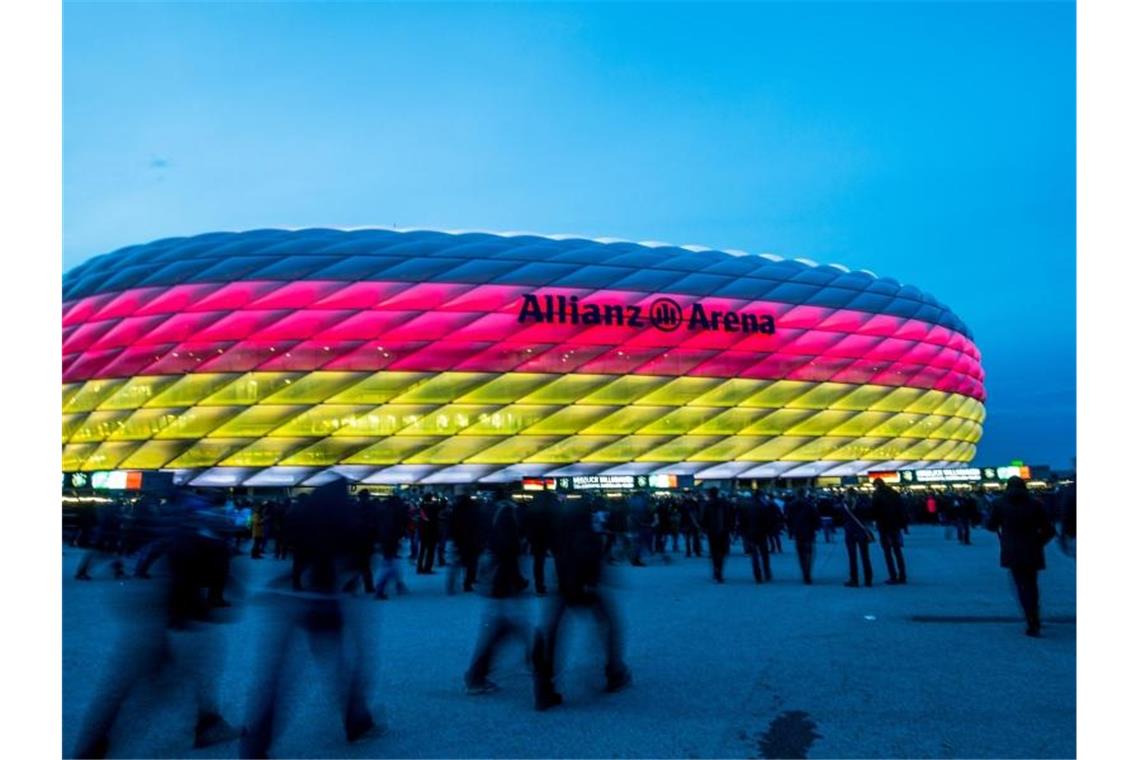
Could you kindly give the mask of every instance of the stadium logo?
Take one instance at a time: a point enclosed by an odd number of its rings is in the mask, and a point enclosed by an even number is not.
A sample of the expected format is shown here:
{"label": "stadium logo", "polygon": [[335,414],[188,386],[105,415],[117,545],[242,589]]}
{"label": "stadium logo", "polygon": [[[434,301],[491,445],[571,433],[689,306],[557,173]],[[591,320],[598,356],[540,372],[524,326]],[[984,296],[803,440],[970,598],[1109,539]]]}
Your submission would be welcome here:
{"label": "stadium logo", "polygon": [[582,303],[578,296],[524,294],[518,315],[518,323],[567,324],[590,326],[612,326],[638,328],[649,326],[665,332],[672,332],[684,326],[688,331],[709,330],[731,332],[774,334],[775,324],[773,315],[708,309],[699,302],[694,302],[687,310],[671,298],[663,297],[655,299],[646,311],[640,304]]}

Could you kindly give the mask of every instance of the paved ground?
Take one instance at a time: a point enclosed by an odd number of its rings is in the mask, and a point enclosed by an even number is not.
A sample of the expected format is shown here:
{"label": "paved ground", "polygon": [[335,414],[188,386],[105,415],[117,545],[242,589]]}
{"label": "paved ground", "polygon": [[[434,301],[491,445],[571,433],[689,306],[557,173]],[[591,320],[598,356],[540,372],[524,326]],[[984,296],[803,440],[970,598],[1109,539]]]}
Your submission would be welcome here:
{"label": "paved ground", "polygon": [[[1051,545],[1041,581],[1046,638],[1026,638],[1007,574],[998,568],[995,536],[981,532],[970,547],[946,540],[941,528],[915,528],[906,540],[911,583],[903,588],[882,586],[883,560],[874,545],[875,588],[845,589],[846,558],[842,543],[818,545],[816,586],[797,582],[794,553],[774,556],[775,583],[757,587],[738,549],[728,560],[725,585],[711,584],[708,560],[683,559],[642,569],[622,567],[613,576],[625,624],[627,657],[635,678],[633,689],[614,695],[601,694],[601,667],[590,620],[574,621],[560,686],[568,702],[546,713],[533,712],[521,648],[510,648],[495,673],[502,692],[477,698],[463,695],[461,678],[473,645],[484,601],[473,595],[445,596],[442,576],[406,576],[413,593],[389,602],[360,602],[378,659],[373,701],[389,721],[388,734],[352,747],[343,742],[329,689],[306,649],[297,648],[298,671],[288,694],[290,717],[273,751],[282,757],[1075,757],[1076,564]],[[65,753],[74,747],[79,722],[117,632],[116,609],[146,581],[114,582],[105,568],[97,582],[82,584],[70,579],[79,553],[65,549],[63,599],[63,724]],[[145,691],[132,699],[116,733],[115,756],[234,757],[236,743],[194,752],[188,734],[192,696],[183,688],[172,698]],[[248,695],[260,680],[257,665],[264,609],[250,603],[226,630],[227,654],[220,687],[226,716],[240,722]],[[238,560],[251,591],[287,569],[283,562]]]}

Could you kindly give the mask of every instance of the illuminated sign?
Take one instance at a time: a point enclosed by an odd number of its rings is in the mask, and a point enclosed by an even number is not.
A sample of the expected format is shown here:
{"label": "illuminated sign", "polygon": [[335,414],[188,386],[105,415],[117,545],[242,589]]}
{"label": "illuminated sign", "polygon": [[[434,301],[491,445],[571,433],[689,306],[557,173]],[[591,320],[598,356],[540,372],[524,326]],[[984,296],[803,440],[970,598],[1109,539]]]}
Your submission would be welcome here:
{"label": "illuminated sign", "polygon": [[[623,490],[646,489],[671,489],[691,487],[695,484],[693,475],[657,474],[649,475],[598,475],[562,477],[547,480],[554,483],[554,487],[560,490]],[[526,480],[544,480],[540,478],[524,479],[524,485]]]}
{"label": "illuminated sign", "polygon": [[533,491],[554,490],[556,486],[554,478],[527,477],[522,479],[522,489],[525,491]]}
{"label": "illuminated sign", "polygon": [[900,483],[900,476],[898,472],[890,471],[876,472],[878,471],[870,471],[867,476],[870,480],[881,479],[885,483]]}
{"label": "illuminated sign", "polygon": [[996,468],[996,475],[998,480],[1007,480],[1013,477],[1018,477],[1028,481],[1031,477],[1031,471],[1028,466],[1020,465],[1011,465]]}
{"label": "illuminated sign", "polygon": [[141,490],[143,483],[143,473],[139,471],[123,471],[102,471],[90,473],[90,487],[97,490]]}
{"label": "illuminated sign", "polygon": [[938,468],[929,468],[931,469],[905,470],[901,472],[903,482],[914,483],[976,482],[982,480],[982,474],[980,468],[954,468],[950,469]]}
{"label": "illuminated sign", "polygon": [[590,303],[580,302],[579,296],[524,294],[518,316],[518,323],[541,323],[640,328],[649,326],[668,333],[684,327],[689,331],[708,330],[728,332],[775,334],[774,317],[770,314],[760,314],[707,308],[699,302],[694,302],[687,310],[672,298],[658,297],[645,310],[641,304]]}

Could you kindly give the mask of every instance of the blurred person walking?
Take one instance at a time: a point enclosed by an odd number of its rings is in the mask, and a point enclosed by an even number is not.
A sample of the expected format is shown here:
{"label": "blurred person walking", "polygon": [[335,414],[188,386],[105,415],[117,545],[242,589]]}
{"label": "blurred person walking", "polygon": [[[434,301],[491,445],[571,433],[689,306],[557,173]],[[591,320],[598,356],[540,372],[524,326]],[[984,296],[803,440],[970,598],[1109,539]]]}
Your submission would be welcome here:
{"label": "blurred person walking", "polygon": [[845,585],[849,587],[859,588],[859,575],[857,559],[861,559],[864,586],[872,586],[873,574],[869,546],[874,539],[873,534],[866,524],[871,518],[870,506],[865,497],[860,497],[850,488],[839,504],[849,565],[849,579]]}
{"label": "blurred person walking", "polygon": [[719,489],[714,487],[708,490],[708,499],[704,506],[701,521],[708,538],[710,555],[713,569],[713,578],[716,583],[724,583],[723,573],[724,563],[728,553],[735,516],[731,504],[720,495]]}
{"label": "blurred person walking", "polygon": [[821,518],[815,505],[807,496],[804,489],[800,488],[788,504],[786,517],[789,535],[795,542],[796,550],[803,580],[806,585],[812,585],[812,572],[814,560],[816,533],[821,527]]}
{"label": "blurred person walking", "polygon": [[903,544],[902,534],[907,525],[906,513],[899,493],[880,478],[875,478],[874,483],[871,510],[879,531],[880,540],[888,573],[887,585],[907,584],[906,565],[902,550]]}

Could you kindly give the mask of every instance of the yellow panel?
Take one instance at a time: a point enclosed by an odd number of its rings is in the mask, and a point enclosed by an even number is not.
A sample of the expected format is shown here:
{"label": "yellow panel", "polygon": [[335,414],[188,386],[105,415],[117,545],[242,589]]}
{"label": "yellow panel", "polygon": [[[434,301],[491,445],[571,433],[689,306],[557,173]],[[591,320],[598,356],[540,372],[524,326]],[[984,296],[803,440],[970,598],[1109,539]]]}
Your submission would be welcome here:
{"label": "yellow panel", "polygon": [[572,405],[563,408],[545,419],[539,421],[524,430],[527,435],[575,434],[612,413],[618,408],[613,406],[592,406]]}
{"label": "yellow panel", "polygon": [[290,455],[281,461],[281,465],[288,466],[325,466],[334,465],[358,451],[376,443],[374,438],[355,438],[339,437],[337,438],[325,438]]}
{"label": "yellow panel", "polygon": [[674,410],[670,407],[629,406],[625,407],[578,407],[582,409],[605,409],[613,411],[582,430],[584,434],[623,435],[633,433],[645,425]]}
{"label": "yellow panel", "polygon": [[62,395],[61,399],[63,408],[66,408],[71,400],[79,392],[83,386],[83,383],[71,383],[62,385]]}
{"label": "yellow panel", "polygon": [[771,413],[769,409],[755,408],[734,408],[723,410],[719,415],[703,423],[692,430],[693,434],[721,435],[729,435],[738,433]]}
{"label": "yellow panel", "polygon": [[434,405],[387,404],[355,416],[338,430],[336,436],[374,436],[391,435],[417,422],[424,415],[438,408]]}
{"label": "yellow panel", "polygon": [[551,405],[533,405],[515,404],[503,408],[481,413],[473,424],[462,430],[461,435],[515,435],[546,419],[560,410],[562,407]]}
{"label": "yellow panel", "polygon": [[502,442],[501,437],[489,436],[465,436],[445,438],[430,448],[419,452],[404,461],[410,464],[457,464],[473,456]]}
{"label": "yellow panel", "polygon": [[618,436],[583,436],[579,435],[563,439],[525,459],[529,463],[571,463],[580,461],[591,452],[600,448],[616,440]]}
{"label": "yellow panel", "polygon": [[423,372],[381,371],[365,377],[359,382],[346,388],[328,399],[329,403],[362,404],[380,405],[389,401],[398,395],[433,377],[433,373]]}
{"label": "yellow panel", "polygon": [[942,393],[943,399],[940,405],[933,411],[937,414],[944,416],[957,416],[965,403],[967,397],[960,394],[952,393]]}
{"label": "yellow panel", "polygon": [[166,427],[178,419],[183,410],[177,409],[141,409],[129,413],[129,416],[109,438],[109,440],[146,440],[153,437]]}
{"label": "yellow panel", "polygon": [[613,375],[579,374],[568,374],[560,377],[556,380],[539,388],[520,399],[520,403],[535,404],[569,404],[574,403],[594,390],[612,381]]}
{"label": "yellow panel", "polygon": [[65,443],[81,428],[84,421],[88,415],[84,413],[72,414],[63,415],[61,432],[62,442]]}
{"label": "yellow panel", "polygon": [[196,404],[230,383],[241,375],[234,373],[195,373],[183,375],[175,382],[156,395],[143,406],[164,408],[179,407],[188,407]]}
{"label": "yellow panel", "polygon": [[199,405],[206,406],[228,406],[235,405],[248,406],[256,404],[300,378],[304,377],[304,373],[296,372],[248,372],[204,398]]}
{"label": "yellow panel", "polygon": [[848,384],[824,382],[816,384],[811,390],[789,402],[788,407],[795,408],[826,409],[836,404],[856,390],[859,386]]}
{"label": "yellow panel", "polygon": [[900,413],[890,415],[886,421],[872,431],[868,434],[873,436],[894,437],[899,437],[923,418],[919,415]]}
{"label": "yellow panel", "polygon": [[750,435],[778,436],[786,434],[788,430],[814,413],[812,410],[776,409],[741,431],[743,434]]}
{"label": "yellow panel", "polygon": [[986,418],[986,410],[984,404],[978,402],[977,413],[973,421],[977,422],[978,424],[982,424]]}
{"label": "yellow panel", "polygon": [[193,445],[193,441],[183,440],[156,441],[152,440],[143,443],[122,462],[121,467],[125,469],[161,469]]}
{"label": "yellow panel", "polygon": [[102,442],[95,451],[91,453],[81,465],[81,469],[87,471],[115,469],[141,444],[133,442]]}
{"label": "yellow panel", "polygon": [[869,408],[876,411],[901,411],[916,400],[920,396],[925,392],[921,389],[904,387],[898,387],[889,392],[887,395],[880,400],[873,403]]}
{"label": "yellow panel", "polygon": [[62,469],[65,471],[75,471],[80,469],[84,460],[93,452],[95,451],[99,444],[95,443],[88,443],[86,444],[69,444],[64,446],[62,452]]}
{"label": "yellow panel", "polygon": [[496,405],[450,404],[425,414],[415,422],[399,431],[399,435],[430,435],[435,436],[452,435],[471,426],[498,409]]}
{"label": "yellow panel", "polygon": [[344,459],[344,464],[394,464],[422,449],[438,442],[438,439],[426,437],[386,437],[369,447],[355,453]]}
{"label": "yellow panel", "polygon": [[723,439],[707,448],[695,453],[689,457],[689,461],[723,462],[743,459],[746,453],[755,449],[768,440],[760,436],[750,436],[734,435]]}
{"label": "yellow panel", "polygon": [[292,417],[268,434],[272,437],[323,437],[331,435],[344,427],[353,427],[358,416],[370,410],[370,405],[342,405],[320,404]]}
{"label": "yellow panel", "polygon": [[903,410],[909,413],[930,414],[934,413],[943,403],[945,399],[945,393],[935,390],[928,390],[920,396]]}
{"label": "yellow panel", "polygon": [[927,454],[926,458],[930,460],[935,461],[946,459],[951,459],[951,455],[958,444],[956,441],[949,440],[945,440],[938,443],[936,447]]}
{"label": "yellow panel", "polygon": [[580,403],[587,404],[618,405],[629,404],[671,381],[668,377],[644,375],[626,375],[617,377],[612,382],[600,388],[583,398]]}
{"label": "yellow panel", "polygon": [[241,411],[241,407],[192,407],[183,412],[174,420],[164,427],[155,435],[155,439],[188,439],[205,437]]}
{"label": "yellow panel", "polygon": [[750,407],[785,408],[796,399],[804,395],[814,387],[815,383],[781,380],[773,383],[741,403],[741,406]]}
{"label": "yellow panel", "polygon": [[94,380],[84,383],[78,391],[74,392],[63,406],[63,412],[70,413],[93,411],[99,403],[108,397],[126,383],[126,379],[110,379],[108,380]]}
{"label": "yellow panel", "polygon": [[809,462],[821,460],[834,459],[836,451],[853,440],[852,438],[822,436],[811,440],[780,458],[786,461],[800,461]]}
{"label": "yellow panel", "polygon": [[809,442],[809,438],[778,436],[771,439],[741,456],[739,459],[761,461],[773,461],[781,459],[785,455]]}
{"label": "yellow panel", "polygon": [[638,404],[646,405],[681,406],[691,402],[726,382],[725,379],[700,377],[677,377],[664,385],[638,400]]}
{"label": "yellow panel", "polygon": [[916,443],[915,439],[894,438],[887,441],[870,451],[864,458],[875,460],[884,460],[905,459],[905,452]]}
{"label": "yellow panel", "polygon": [[958,418],[948,418],[932,415],[919,415],[918,420],[912,425],[898,432],[880,431],[884,435],[896,435],[909,438],[921,438],[944,439],[949,438],[951,432],[958,429],[965,421]]}
{"label": "yellow panel", "polygon": [[231,455],[222,461],[222,466],[254,467],[266,467],[275,465],[282,459],[312,442],[307,439],[264,438],[256,440],[249,445]]}
{"label": "yellow panel", "polygon": [[980,424],[984,420],[984,408],[980,402],[972,398],[968,398],[959,412],[958,416],[963,416]]}
{"label": "yellow panel", "polygon": [[657,447],[638,457],[638,461],[657,462],[678,462],[692,458],[698,458],[722,439],[717,436],[686,435],[677,437]]}
{"label": "yellow panel", "polygon": [[820,436],[832,434],[836,428],[855,415],[856,412],[836,410],[823,410],[796,424],[787,432],[791,435],[799,435]]}
{"label": "yellow panel", "polygon": [[[667,434],[676,435],[690,432],[699,425],[719,415],[724,409],[717,407],[709,407],[687,406],[672,411],[664,410],[656,415],[656,419],[650,422],[637,431],[642,434]],[[654,409],[654,407],[644,407],[648,409]]]}
{"label": "yellow panel", "polygon": [[829,454],[830,459],[840,461],[853,461],[873,458],[869,455],[889,440],[884,438],[863,437],[854,440]]}
{"label": "yellow panel", "polygon": [[69,439],[71,443],[94,442],[105,441],[120,428],[124,420],[133,413],[129,411],[100,411],[89,414]]}
{"label": "yellow panel", "polygon": [[981,438],[982,432],[982,427],[976,423],[971,421],[963,421],[962,425],[952,437],[970,443],[975,443]]}
{"label": "yellow panel", "polygon": [[193,442],[189,448],[175,459],[166,465],[175,469],[208,467],[216,464],[226,456],[250,443],[249,439],[203,439]]}
{"label": "yellow panel", "polygon": [[281,388],[265,399],[264,404],[313,404],[320,403],[328,398],[367,377],[366,373],[348,372],[334,372],[314,371],[293,381],[287,380]]}
{"label": "yellow panel", "polygon": [[582,461],[589,462],[627,462],[634,461],[642,455],[662,445],[670,440],[670,436],[652,436],[630,435],[597,450],[586,456],[582,457]]}
{"label": "yellow panel", "polygon": [[906,449],[900,458],[908,460],[918,460],[928,458],[929,453],[939,446],[941,442],[934,440],[919,440],[912,441],[913,445]]}
{"label": "yellow panel", "polygon": [[892,416],[891,412],[858,412],[831,431],[833,435],[852,436],[862,436],[867,434]]}
{"label": "yellow panel", "polygon": [[485,384],[475,387],[458,400],[464,403],[485,403],[506,404],[513,403],[543,386],[556,380],[559,376],[554,374],[509,372],[494,378]]}
{"label": "yellow panel", "polygon": [[100,404],[98,409],[105,410],[137,409],[148,403],[159,394],[177,381],[180,376],[164,375],[156,376],[142,376],[131,378],[123,385]]}
{"label": "yellow panel", "polygon": [[515,464],[557,443],[560,439],[554,436],[522,435],[509,438],[467,459],[467,463],[476,464]]}
{"label": "yellow panel", "polygon": [[443,404],[452,402],[460,396],[477,386],[488,382],[496,376],[490,373],[472,372],[443,372],[417,385],[393,399],[393,403],[428,403]]}
{"label": "yellow panel", "polygon": [[973,460],[976,454],[976,447],[970,444],[964,443],[959,443],[950,455],[944,458],[954,461],[969,462]]}
{"label": "yellow panel", "polygon": [[831,404],[829,408],[845,410],[864,411],[874,408],[873,405],[889,394],[893,390],[889,387],[878,385],[857,386],[847,395]]}
{"label": "yellow panel", "polygon": [[738,378],[724,380],[689,403],[695,406],[706,406],[729,407],[735,406],[771,385],[773,381]]}
{"label": "yellow panel", "polygon": [[306,406],[264,405],[256,405],[247,408],[212,432],[210,437],[227,438],[252,438],[265,436],[289,419],[305,410]]}

